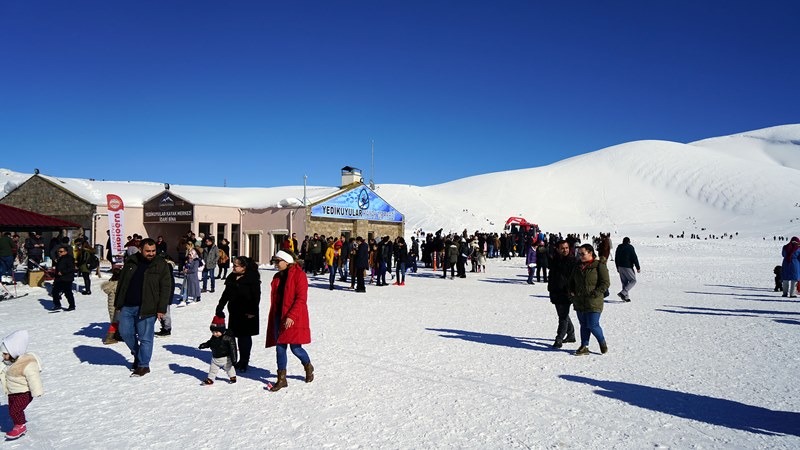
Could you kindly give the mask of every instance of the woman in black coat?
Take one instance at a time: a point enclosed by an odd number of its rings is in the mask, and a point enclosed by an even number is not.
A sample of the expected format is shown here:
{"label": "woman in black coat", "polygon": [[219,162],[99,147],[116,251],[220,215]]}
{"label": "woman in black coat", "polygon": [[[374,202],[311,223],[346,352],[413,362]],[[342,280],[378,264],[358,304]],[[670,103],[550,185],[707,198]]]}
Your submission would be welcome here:
{"label": "woman in black coat", "polygon": [[247,372],[252,346],[252,336],[259,334],[259,306],[261,295],[261,283],[257,265],[252,259],[242,256],[234,258],[232,273],[226,278],[225,287],[216,310],[216,314],[221,317],[225,317],[223,310],[227,303],[228,315],[228,329],[237,339],[239,354],[238,362],[235,367],[239,372]]}

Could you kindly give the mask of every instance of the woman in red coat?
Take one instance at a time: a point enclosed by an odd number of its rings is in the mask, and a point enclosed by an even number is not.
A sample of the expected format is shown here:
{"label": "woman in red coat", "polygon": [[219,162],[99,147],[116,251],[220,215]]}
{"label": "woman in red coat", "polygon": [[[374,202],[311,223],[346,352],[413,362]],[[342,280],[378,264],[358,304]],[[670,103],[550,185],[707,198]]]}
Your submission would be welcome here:
{"label": "woman in red coat", "polygon": [[296,264],[292,255],[284,251],[279,251],[273,258],[273,262],[278,270],[271,283],[271,303],[267,327],[267,334],[266,347],[276,346],[278,373],[278,379],[270,390],[277,391],[287,386],[286,372],[287,364],[287,347],[291,348],[292,353],[299,358],[304,367],[306,375],[305,379],[306,383],[313,381],[313,367],[306,351],[302,348],[302,344],[311,343],[307,304],[308,282],[305,272]]}

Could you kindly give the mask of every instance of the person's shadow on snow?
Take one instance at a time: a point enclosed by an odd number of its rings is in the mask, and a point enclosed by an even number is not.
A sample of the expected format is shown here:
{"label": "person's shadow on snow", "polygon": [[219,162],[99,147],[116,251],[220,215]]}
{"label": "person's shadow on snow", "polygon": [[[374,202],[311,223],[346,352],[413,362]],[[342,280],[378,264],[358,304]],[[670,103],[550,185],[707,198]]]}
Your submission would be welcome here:
{"label": "person's shadow on snow", "polygon": [[190,357],[198,359],[206,363],[210,363],[211,354],[210,350],[202,350],[198,348],[184,345],[174,344],[163,345],[163,348],[177,355]]}
{"label": "person's shadow on snow", "polygon": [[461,330],[449,329],[426,328],[426,330],[449,334],[439,334],[444,338],[457,339],[484,344],[541,351],[568,352],[569,350],[558,349],[554,348],[549,344],[541,341],[547,341],[542,339],[523,337],[517,337],[505,335],[475,332]]}
{"label": "person's shadow on snow", "polygon": [[621,382],[599,380],[573,375],[559,375],[562,379],[598,387],[595,393],[602,396],[623,401],[634,406],[679,417],[758,434],[773,435],[789,435],[800,436],[800,413],[788,411],[776,411],[729,400]]}
{"label": "person's shadow on snow", "polygon": [[[45,299],[41,297],[38,301],[43,308],[44,309],[48,311],[51,311],[54,305],[52,298]],[[66,302],[65,301],[62,297],[62,303]]]}
{"label": "person's shadow on snow", "polygon": [[104,338],[108,327],[108,323],[91,323],[82,328],[74,333],[74,335],[79,335],[94,338]]}
{"label": "person's shadow on snow", "polygon": [[[163,345],[163,348],[177,355],[185,356],[195,358],[203,362],[206,366],[211,363],[211,350],[202,350],[197,348],[184,345],[175,344]],[[272,378],[276,377],[270,374],[269,370],[250,366],[246,372],[237,371],[237,377],[246,378],[265,382]],[[207,374],[202,371],[188,367],[175,364],[171,364],[170,368],[177,373],[181,373],[191,375],[198,373],[202,374],[201,380],[204,380]],[[303,376],[298,379],[304,379]]]}
{"label": "person's shadow on snow", "polygon": [[[196,379],[201,382],[207,378],[207,372],[193,367],[185,366],[175,363],[171,363],[168,367],[176,374],[180,374],[187,375]],[[224,370],[222,373],[224,374]]]}
{"label": "person's shadow on snow", "polygon": [[87,363],[95,365],[128,366],[129,363],[125,357],[114,350],[106,347],[96,347],[81,345],[74,348],[73,351],[80,361],[82,363]]}

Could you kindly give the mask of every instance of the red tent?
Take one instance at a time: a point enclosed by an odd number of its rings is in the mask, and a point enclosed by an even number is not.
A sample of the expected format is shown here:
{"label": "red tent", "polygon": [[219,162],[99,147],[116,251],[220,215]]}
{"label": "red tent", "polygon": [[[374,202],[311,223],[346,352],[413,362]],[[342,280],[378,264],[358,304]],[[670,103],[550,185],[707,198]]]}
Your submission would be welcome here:
{"label": "red tent", "polygon": [[6,205],[0,204],[0,231],[56,231],[64,229],[78,229],[82,227],[78,224],[67,221]]}

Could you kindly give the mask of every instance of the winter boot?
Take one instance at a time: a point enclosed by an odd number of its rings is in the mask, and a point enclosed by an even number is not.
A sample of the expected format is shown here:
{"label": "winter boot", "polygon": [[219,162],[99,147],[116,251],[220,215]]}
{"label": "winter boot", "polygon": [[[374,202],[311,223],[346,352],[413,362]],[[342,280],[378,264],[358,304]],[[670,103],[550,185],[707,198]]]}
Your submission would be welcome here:
{"label": "winter boot", "polygon": [[286,375],[287,370],[278,370],[277,375],[277,380],[274,385],[270,389],[270,391],[275,392],[279,391],[280,389],[288,386]]}
{"label": "winter boot", "polygon": [[563,343],[575,343],[576,341],[576,339],[574,335],[572,336],[567,336],[563,341]]}
{"label": "winter boot", "polygon": [[231,378],[230,376],[230,384],[233,384],[237,382],[237,378],[236,376],[232,376]]}
{"label": "winter boot", "polygon": [[24,435],[27,431],[25,423],[24,424],[16,425],[5,435],[6,439],[10,440],[14,440]]}
{"label": "winter boot", "polygon": [[213,385],[214,381],[208,378],[206,378],[201,384],[205,386]]}
{"label": "winter boot", "polygon": [[103,344],[107,345],[111,345],[119,342],[115,339],[115,333],[111,331],[109,332],[108,332],[104,340],[103,339]]}
{"label": "winter boot", "polygon": [[306,374],[305,378],[305,382],[308,383],[312,382],[314,378],[314,368],[310,361],[308,364],[304,364],[305,374]]}
{"label": "winter boot", "polygon": [[584,346],[580,346],[575,352],[574,355],[577,356],[589,355],[590,353],[588,347]]}
{"label": "winter boot", "polygon": [[552,345],[553,348],[562,348],[563,343],[561,340],[557,339],[556,339]]}
{"label": "winter boot", "polygon": [[160,337],[166,337],[171,336],[171,329],[166,329],[162,328],[161,330],[155,333],[155,336]]}
{"label": "winter boot", "polygon": [[602,354],[606,354],[608,350],[608,348],[606,342],[601,342],[600,344],[599,342],[600,349]]}

